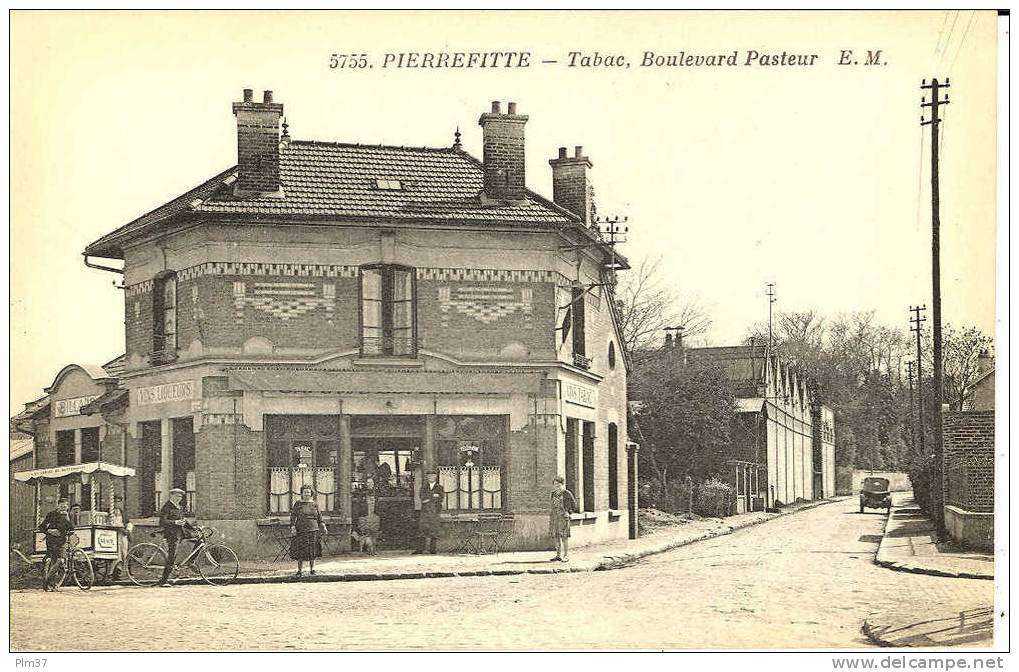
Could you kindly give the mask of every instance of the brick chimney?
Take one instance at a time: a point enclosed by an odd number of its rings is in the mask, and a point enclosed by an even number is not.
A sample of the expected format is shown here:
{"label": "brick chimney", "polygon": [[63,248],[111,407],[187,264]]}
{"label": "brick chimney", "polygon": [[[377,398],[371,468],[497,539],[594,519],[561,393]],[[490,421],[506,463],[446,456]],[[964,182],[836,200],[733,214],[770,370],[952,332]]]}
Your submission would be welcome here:
{"label": "brick chimney", "polygon": [[979,353],[977,360],[977,373],[978,377],[982,377],[995,368],[995,358],[991,356],[989,350],[983,348]]}
{"label": "brick chimney", "polygon": [[283,105],[273,102],[273,91],[265,90],[261,104],[253,101],[252,89],[244,89],[243,102],[233,103],[232,108],[237,120],[238,156],[238,176],[235,186],[235,196],[283,196],[280,181],[280,122],[283,112]]}
{"label": "brick chimney", "polygon": [[555,203],[580,217],[586,225],[591,225],[594,219],[593,192],[586,172],[593,167],[591,161],[584,155],[582,146],[576,146],[573,157],[568,157],[566,147],[560,147],[558,157],[549,161],[553,175],[553,199]]}
{"label": "brick chimney", "polygon": [[525,140],[524,129],[528,116],[516,114],[516,103],[508,103],[506,115],[502,113],[500,102],[493,100],[491,112],[482,114],[478,122],[483,130],[483,146],[484,180],[483,200],[504,201],[522,201],[525,197]]}

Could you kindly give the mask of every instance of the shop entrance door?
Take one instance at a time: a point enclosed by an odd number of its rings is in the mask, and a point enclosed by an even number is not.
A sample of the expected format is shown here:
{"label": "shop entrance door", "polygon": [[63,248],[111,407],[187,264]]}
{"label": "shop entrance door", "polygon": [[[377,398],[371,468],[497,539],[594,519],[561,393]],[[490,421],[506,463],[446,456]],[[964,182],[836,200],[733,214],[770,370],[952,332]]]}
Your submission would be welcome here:
{"label": "shop entrance door", "polygon": [[359,528],[360,519],[368,513],[369,496],[374,498],[374,512],[379,518],[380,533],[377,542],[377,548],[389,550],[417,548],[417,515],[415,509],[415,473],[407,468],[414,449],[420,445],[420,438],[387,437],[383,438],[352,437],[352,510],[355,529]]}

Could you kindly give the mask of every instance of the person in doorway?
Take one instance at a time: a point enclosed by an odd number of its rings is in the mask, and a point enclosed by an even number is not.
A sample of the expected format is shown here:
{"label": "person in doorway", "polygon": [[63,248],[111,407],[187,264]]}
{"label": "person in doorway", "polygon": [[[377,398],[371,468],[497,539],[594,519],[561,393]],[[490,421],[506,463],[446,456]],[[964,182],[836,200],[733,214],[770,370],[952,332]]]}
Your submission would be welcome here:
{"label": "person in doorway", "polygon": [[110,579],[115,580],[119,579],[124,567],[131,537],[131,524],[124,508],[122,495],[115,495],[109,517],[109,526],[117,528],[118,542],[118,559],[111,570]]}
{"label": "person in doorway", "polygon": [[74,528],[69,515],[69,501],[63,498],[58,500],[56,509],[48,513],[39,527],[39,531],[45,534],[46,548],[46,556],[44,564],[44,579],[43,586],[45,592],[57,591],[59,580],[54,582],[54,576],[58,574],[67,542],[67,538]]}
{"label": "person in doorway", "polygon": [[551,496],[550,525],[550,535],[556,543],[556,556],[549,561],[568,562],[568,541],[570,534],[570,514],[578,510],[578,506],[575,497],[565,486],[565,479],[561,476],[556,476],[553,480]]}
{"label": "person in doorway", "polygon": [[70,506],[69,513],[69,519],[73,525],[77,526],[82,524],[81,517],[81,506],[79,503],[75,503]]}
{"label": "person in doorway", "polygon": [[429,471],[426,475],[427,482],[422,485],[419,494],[421,505],[419,520],[419,534],[422,540],[420,548],[414,554],[420,554],[427,553],[436,554],[437,539],[441,532],[440,514],[445,495],[444,489],[437,481],[437,472]]}
{"label": "person in doorway", "polygon": [[315,575],[314,563],[316,558],[321,557],[322,553],[321,534],[327,533],[327,529],[318,506],[314,499],[314,491],[311,485],[304,485],[301,489],[301,499],[293,505],[291,512],[291,526],[294,534],[290,549],[290,557],[298,562],[296,577],[303,576],[303,561],[308,561],[310,574]]}
{"label": "person in doorway", "polygon": [[162,587],[171,587],[170,577],[176,558],[176,552],[180,541],[190,537],[187,523],[181,503],[185,493],[181,488],[172,488],[169,492],[169,499],[160,510],[159,525],[167,546],[167,560],[162,577],[158,585]]}

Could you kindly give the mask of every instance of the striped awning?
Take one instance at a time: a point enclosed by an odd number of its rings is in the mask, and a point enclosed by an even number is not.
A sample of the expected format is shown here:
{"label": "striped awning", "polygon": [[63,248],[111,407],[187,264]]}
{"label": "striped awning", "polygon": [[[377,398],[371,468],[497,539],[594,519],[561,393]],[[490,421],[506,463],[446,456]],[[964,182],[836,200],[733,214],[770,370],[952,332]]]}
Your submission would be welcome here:
{"label": "striped awning", "polygon": [[39,481],[57,481],[75,475],[90,475],[97,472],[107,473],[113,476],[120,477],[135,476],[135,470],[130,467],[103,462],[91,462],[83,464],[66,465],[57,467],[30,470],[13,473],[16,481],[28,483]]}

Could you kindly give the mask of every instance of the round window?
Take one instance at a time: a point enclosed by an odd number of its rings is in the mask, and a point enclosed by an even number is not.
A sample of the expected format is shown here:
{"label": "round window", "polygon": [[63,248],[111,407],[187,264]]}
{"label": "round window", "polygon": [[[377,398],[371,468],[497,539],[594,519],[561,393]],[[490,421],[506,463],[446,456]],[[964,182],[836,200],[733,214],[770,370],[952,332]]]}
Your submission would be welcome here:
{"label": "round window", "polygon": [[616,363],[616,356],[614,342],[610,341],[608,349],[608,361],[610,368],[614,368]]}

